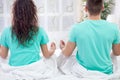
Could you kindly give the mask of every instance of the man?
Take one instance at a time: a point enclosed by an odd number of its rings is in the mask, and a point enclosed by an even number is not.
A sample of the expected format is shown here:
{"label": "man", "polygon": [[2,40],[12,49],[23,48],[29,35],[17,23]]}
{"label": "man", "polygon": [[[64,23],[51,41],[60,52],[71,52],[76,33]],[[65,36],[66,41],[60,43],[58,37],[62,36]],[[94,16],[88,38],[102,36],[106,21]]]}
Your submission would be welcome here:
{"label": "man", "polygon": [[108,75],[113,73],[113,66],[112,61],[110,55],[112,49],[113,53],[113,54],[117,56],[120,55],[120,37],[119,30],[117,26],[118,25],[113,24],[101,19],[101,13],[103,9],[104,11],[103,0],[87,0],[85,9],[86,13],[87,11],[88,19],[80,23],[73,25],[73,26],[70,33],[69,40],[65,46],[65,43],[62,41],[61,40],[60,47],[64,56],[67,57],[71,56],[75,48],[77,47],[76,59],[80,66],[84,68],[89,71],[96,71],[104,74],[108,74]]}

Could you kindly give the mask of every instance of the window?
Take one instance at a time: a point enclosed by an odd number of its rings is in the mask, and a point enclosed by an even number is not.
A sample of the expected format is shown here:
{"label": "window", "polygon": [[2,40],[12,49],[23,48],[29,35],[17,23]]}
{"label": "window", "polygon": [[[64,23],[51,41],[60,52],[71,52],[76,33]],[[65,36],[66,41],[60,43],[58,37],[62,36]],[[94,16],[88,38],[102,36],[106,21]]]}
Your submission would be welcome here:
{"label": "window", "polygon": [[[80,16],[82,11],[82,0],[34,0],[36,5],[37,5],[39,21],[39,25],[45,28],[46,31],[50,33],[49,34],[56,38],[57,38],[59,34],[63,36],[64,38],[65,36],[69,30],[71,26],[72,25],[80,20]],[[0,0],[0,30],[4,29],[3,28],[11,25],[11,16],[12,4],[14,0]]]}
{"label": "window", "polygon": [[3,12],[3,2],[4,1],[0,0],[0,31],[2,31],[4,25],[4,21]]}

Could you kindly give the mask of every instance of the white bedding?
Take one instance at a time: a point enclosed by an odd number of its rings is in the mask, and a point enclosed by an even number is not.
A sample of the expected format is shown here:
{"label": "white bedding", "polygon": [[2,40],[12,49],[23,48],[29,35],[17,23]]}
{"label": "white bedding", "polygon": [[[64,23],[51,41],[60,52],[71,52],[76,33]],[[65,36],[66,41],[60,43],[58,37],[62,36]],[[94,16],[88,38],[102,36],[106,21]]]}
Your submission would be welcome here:
{"label": "white bedding", "polygon": [[[61,71],[59,71],[57,67],[57,63],[56,59],[57,60],[56,56],[53,56],[49,59],[44,59],[44,58],[41,60],[35,63],[31,64],[27,66],[19,67],[11,67],[6,64],[5,61],[0,60],[0,80],[115,80],[120,80],[120,64],[118,67],[118,71],[117,69],[115,74],[108,77],[104,79],[102,78],[103,79],[98,79],[98,78],[96,79],[96,76],[97,75],[92,76],[92,78],[86,77],[82,77],[80,78],[78,74],[78,76],[70,74],[62,74]],[[70,70],[70,67],[68,67],[73,65],[71,63],[71,65],[69,64],[70,65],[66,68],[63,69],[67,69],[64,71]],[[56,52],[57,56],[60,54],[60,51],[58,51]],[[67,64],[69,63],[65,63]],[[62,65],[64,65],[63,63]]]}
{"label": "white bedding", "polygon": [[[73,54],[70,58],[66,59],[66,62],[63,62],[62,67],[61,64],[59,68],[61,72],[62,71],[64,74],[68,75],[66,74],[71,74],[77,77],[79,77],[80,80],[83,79],[87,80],[85,79],[90,80],[120,80],[120,67],[119,69],[120,66],[119,66],[115,63],[117,63],[116,58],[115,56],[111,57],[115,60],[112,61],[116,62],[114,63],[114,69],[115,67],[114,72],[115,73],[111,75],[107,75],[97,71],[91,71],[86,69],[82,66],[80,66],[76,60],[74,55]],[[64,58],[59,57],[63,60]]]}
{"label": "white bedding", "polygon": [[0,61],[1,61],[0,64],[1,62],[0,67],[0,80],[2,79],[3,80],[17,80],[15,79],[20,80],[24,80],[22,79],[29,80],[44,80],[52,78],[56,75],[56,76],[58,75],[58,71],[57,67],[56,58],[57,57],[53,56],[49,59],[46,59],[44,58],[39,61],[29,65],[20,67],[12,67],[5,63],[5,61],[1,60]]}

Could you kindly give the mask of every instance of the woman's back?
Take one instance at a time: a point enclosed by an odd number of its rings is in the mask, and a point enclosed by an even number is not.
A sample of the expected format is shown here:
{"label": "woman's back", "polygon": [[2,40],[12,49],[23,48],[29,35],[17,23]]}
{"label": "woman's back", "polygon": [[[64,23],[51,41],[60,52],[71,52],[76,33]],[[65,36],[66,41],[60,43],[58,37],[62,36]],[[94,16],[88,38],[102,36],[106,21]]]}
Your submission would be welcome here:
{"label": "woman's back", "polygon": [[13,3],[12,16],[12,23],[11,27],[8,28],[3,31],[0,41],[0,57],[4,58],[5,60],[8,56],[8,52],[10,49],[10,55],[9,64],[12,66],[21,66],[25,65],[30,64],[37,61],[41,58],[39,54],[40,52],[40,47],[44,57],[47,58],[51,57],[53,54],[56,48],[55,43],[52,43],[49,51],[47,45],[48,41],[48,37],[46,33],[43,28],[40,27],[39,29],[38,25],[38,21],[37,10],[36,6],[33,1],[34,0],[15,0],[14,5]]}
{"label": "woman's back", "polygon": [[19,42],[15,36],[14,37],[13,39],[12,36],[12,32],[11,27],[7,28],[6,28],[3,33],[1,37],[1,45],[2,45],[7,48],[10,49],[10,54],[11,52],[10,57],[9,64],[12,66],[20,66],[29,64],[37,61],[41,58],[39,52],[40,54],[40,45],[45,44],[49,43],[48,42],[48,38],[47,35],[44,30],[43,28],[39,28],[38,33],[32,37],[34,38],[28,42],[26,42],[25,46],[21,44],[19,44]]}

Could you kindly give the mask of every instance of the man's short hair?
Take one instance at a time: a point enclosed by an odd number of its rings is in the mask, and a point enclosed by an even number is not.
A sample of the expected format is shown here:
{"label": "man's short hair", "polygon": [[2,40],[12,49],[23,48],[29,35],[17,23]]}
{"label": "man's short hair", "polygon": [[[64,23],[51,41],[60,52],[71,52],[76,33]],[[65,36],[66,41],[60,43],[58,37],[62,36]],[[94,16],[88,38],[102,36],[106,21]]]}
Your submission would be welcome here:
{"label": "man's short hair", "polygon": [[91,16],[92,15],[97,15],[101,13],[104,2],[103,0],[87,0],[86,5],[87,8]]}

